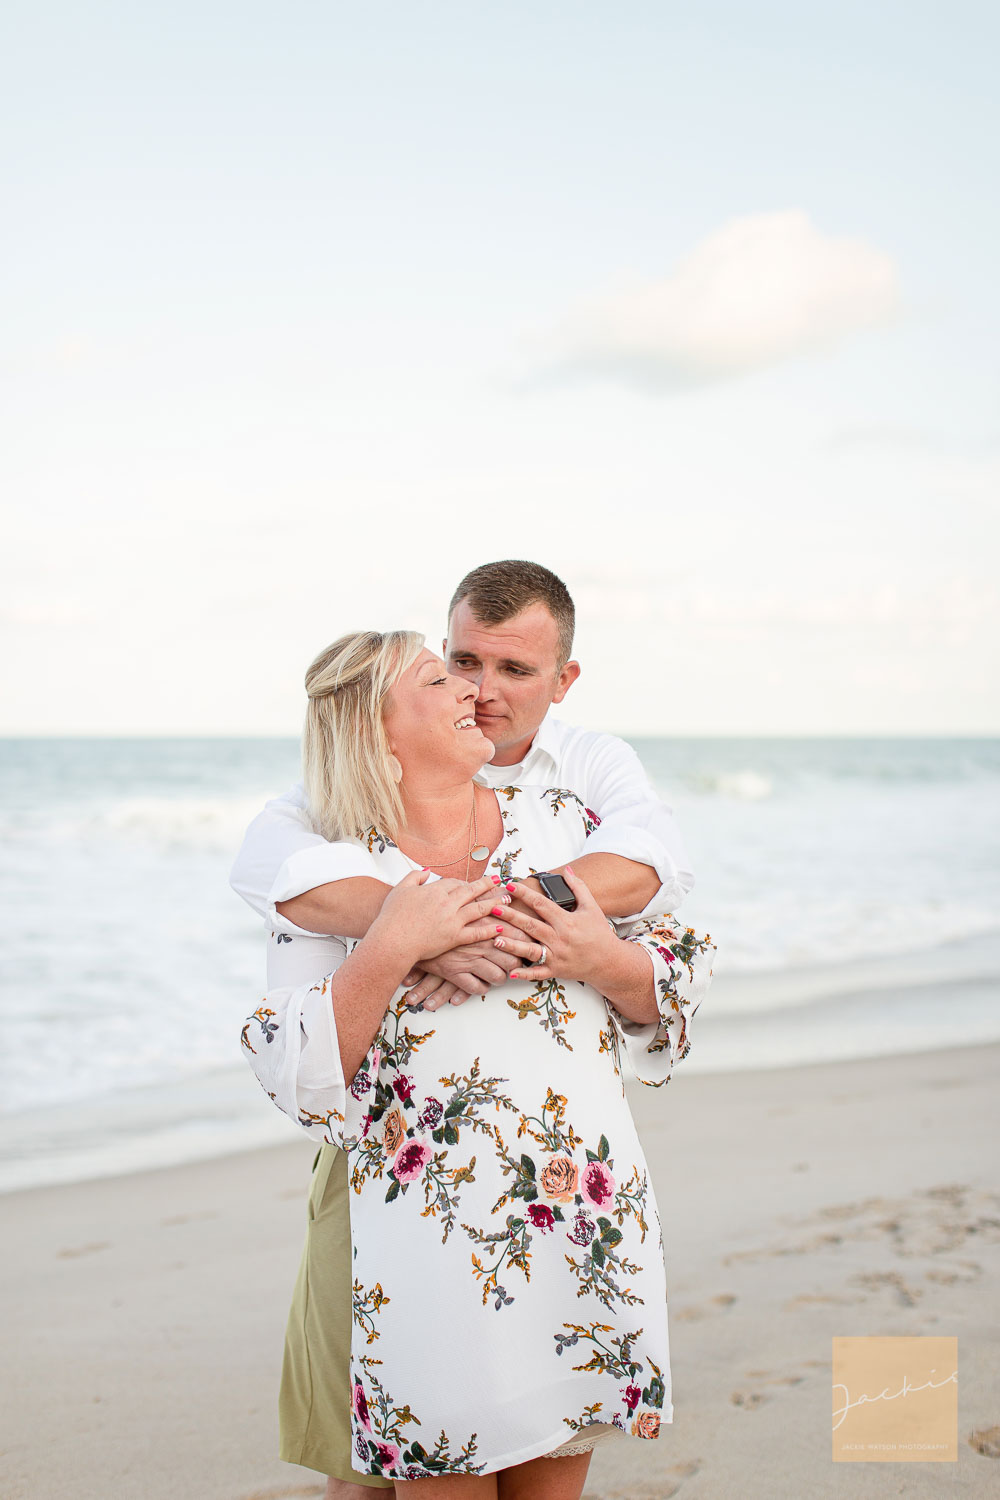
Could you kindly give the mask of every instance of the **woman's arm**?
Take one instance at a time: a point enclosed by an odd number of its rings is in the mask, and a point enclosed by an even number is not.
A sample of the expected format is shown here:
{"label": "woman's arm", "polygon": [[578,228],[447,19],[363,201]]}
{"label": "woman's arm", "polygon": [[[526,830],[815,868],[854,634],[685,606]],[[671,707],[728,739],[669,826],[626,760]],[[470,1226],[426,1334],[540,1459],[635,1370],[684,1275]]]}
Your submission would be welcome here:
{"label": "woman's arm", "polygon": [[689,1052],[688,1025],[711,981],[715,944],[678,924],[671,915],[638,920],[625,938],[618,938],[571,867],[563,873],[577,900],[577,910],[567,913],[546,898],[525,891],[522,904],[538,915],[528,916],[515,905],[503,915],[507,932],[498,941],[531,959],[537,958],[539,943],[546,947],[545,964],[531,963],[511,975],[537,982],[552,979],[579,979],[602,991],[638,1081],[655,1085],[667,1082],[674,1064]]}
{"label": "woman's arm", "polygon": [[348,1092],[371,1049],[386,1012],[407,971],[421,956],[428,938],[442,947],[483,940],[496,934],[496,919],[483,920],[496,898],[492,879],[487,877],[468,885],[458,880],[429,880],[428,871],[410,873],[391,891],[367,935],[333,972],[318,981],[273,990],[244,1024],[241,1037],[244,1053],[261,1085],[277,1107],[315,1138],[343,1145]]}
{"label": "woman's arm", "polygon": [[478,942],[496,935],[496,920],[485,920],[496,897],[494,881],[488,876],[470,884],[452,879],[430,881],[427,870],[410,873],[391,890],[364,938],[330,978],[329,988],[344,1078],[351,1083],[368,1053],[389,1004],[408,973],[431,945],[454,946],[460,942]]}

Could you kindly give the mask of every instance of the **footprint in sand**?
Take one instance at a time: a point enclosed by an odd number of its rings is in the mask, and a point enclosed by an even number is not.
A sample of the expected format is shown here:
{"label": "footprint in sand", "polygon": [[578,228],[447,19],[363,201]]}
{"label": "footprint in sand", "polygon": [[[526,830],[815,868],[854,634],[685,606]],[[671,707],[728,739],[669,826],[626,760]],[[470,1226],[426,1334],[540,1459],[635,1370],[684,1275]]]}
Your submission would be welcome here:
{"label": "footprint in sand", "polygon": [[732,1403],[746,1410],[752,1410],[769,1400],[770,1396],[762,1391],[744,1392],[738,1391],[731,1394],[730,1399]]}
{"label": "footprint in sand", "polygon": [[57,1252],[58,1258],[76,1258],[101,1251],[110,1248],[110,1242],[94,1242],[81,1246],[63,1248]]}
{"label": "footprint in sand", "polygon": [[800,1383],[806,1378],[801,1375],[776,1375],[764,1370],[752,1370],[746,1372],[747,1378],[761,1380],[768,1384],[777,1385],[795,1385]]}
{"label": "footprint in sand", "polygon": [[673,1322],[686,1321],[697,1321],[725,1310],[733,1305],[737,1299],[734,1294],[717,1294],[705,1302],[684,1307],[676,1312],[671,1311],[670,1316]]}
{"label": "footprint in sand", "polygon": [[871,1291],[889,1290],[894,1292],[898,1305],[905,1307],[914,1307],[923,1294],[922,1290],[909,1288],[897,1272],[877,1272],[857,1275],[850,1278],[851,1283],[865,1288]]}
{"label": "footprint in sand", "polygon": [[969,1436],[968,1441],[974,1450],[986,1457],[994,1459],[1000,1458],[1000,1426],[994,1426],[987,1429],[974,1430]]}
{"label": "footprint in sand", "polygon": [[853,1305],[858,1299],[850,1297],[832,1294],[814,1293],[805,1293],[788,1300],[783,1306],[784,1312],[807,1306],[824,1305]]}

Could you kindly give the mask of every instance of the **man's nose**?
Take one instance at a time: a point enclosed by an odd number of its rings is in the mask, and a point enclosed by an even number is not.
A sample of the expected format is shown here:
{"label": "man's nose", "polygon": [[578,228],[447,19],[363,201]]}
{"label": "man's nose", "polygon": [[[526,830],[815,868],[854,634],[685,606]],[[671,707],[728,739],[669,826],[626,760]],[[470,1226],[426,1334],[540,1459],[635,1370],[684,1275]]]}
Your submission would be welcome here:
{"label": "man's nose", "polygon": [[491,700],[496,696],[493,674],[488,673],[485,666],[480,668],[476,681],[478,692],[476,701],[483,702]]}

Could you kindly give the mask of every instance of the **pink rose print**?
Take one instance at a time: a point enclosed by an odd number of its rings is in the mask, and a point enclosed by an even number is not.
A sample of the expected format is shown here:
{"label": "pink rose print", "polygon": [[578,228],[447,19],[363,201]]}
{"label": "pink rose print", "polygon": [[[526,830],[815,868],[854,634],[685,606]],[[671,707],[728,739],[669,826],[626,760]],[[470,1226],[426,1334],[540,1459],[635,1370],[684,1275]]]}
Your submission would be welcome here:
{"label": "pink rose print", "polygon": [[355,1382],[354,1389],[354,1410],[359,1422],[367,1431],[371,1431],[368,1403],[360,1382]]}
{"label": "pink rose print", "polygon": [[384,1468],[391,1469],[398,1465],[400,1458],[400,1450],[396,1445],[377,1438],[372,1445],[376,1450],[377,1456]]}
{"label": "pink rose print", "polygon": [[415,1141],[402,1147],[396,1156],[393,1166],[393,1174],[400,1183],[410,1182],[420,1175],[432,1154],[430,1146],[423,1142]]}
{"label": "pink rose print", "polygon": [[626,1389],[625,1394],[623,1399],[629,1415],[634,1411],[639,1402],[641,1394],[640,1388],[635,1385],[629,1385]]}
{"label": "pink rose print", "polygon": [[672,963],[676,962],[676,958],[675,954],[665,947],[661,945],[657,945],[657,951],[667,962]]}
{"label": "pink rose print", "polygon": [[403,1074],[397,1074],[393,1081],[393,1087],[397,1098],[405,1104],[411,1099],[412,1087],[412,1080]]}
{"label": "pink rose print", "polygon": [[581,1174],[580,1189],[583,1197],[597,1208],[605,1208],[613,1199],[616,1186],[615,1180],[605,1164],[596,1160],[588,1163]]}
{"label": "pink rose print", "polygon": [[528,1208],[528,1216],[533,1226],[544,1232],[551,1231],[555,1223],[554,1215],[551,1209],[544,1205],[533,1203]]}

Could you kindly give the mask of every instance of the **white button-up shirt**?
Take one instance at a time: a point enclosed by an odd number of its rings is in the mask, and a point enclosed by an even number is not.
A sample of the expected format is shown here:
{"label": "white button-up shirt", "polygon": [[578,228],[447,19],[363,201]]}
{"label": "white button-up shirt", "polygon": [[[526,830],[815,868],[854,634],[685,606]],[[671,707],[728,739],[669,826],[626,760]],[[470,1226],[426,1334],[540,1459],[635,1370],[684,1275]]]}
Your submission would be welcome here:
{"label": "white button-up shirt", "polygon": [[[514,784],[564,788],[574,792],[601,822],[588,839],[586,853],[604,852],[655,868],[662,885],[640,916],[675,911],[695,882],[673,811],[657,797],[634,749],[616,736],[571,726],[547,714],[523,762],[517,766],[484,765],[476,779],[492,787]],[[296,984],[316,975],[294,973],[293,950],[303,945],[280,941],[282,936],[299,937],[304,931],[279,913],[276,905],[323,884],[350,877],[381,878],[375,861],[359,841],[328,841],[313,830],[303,786],[299,786],[269,802],[249,827],[231,873],[231,886],[269,925],[276,937],[270,945],[269,984]]]}

